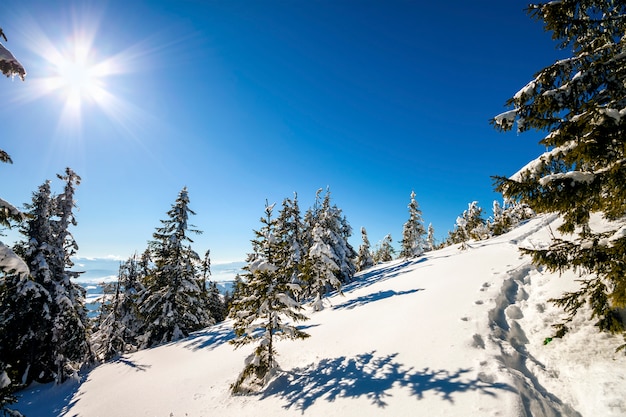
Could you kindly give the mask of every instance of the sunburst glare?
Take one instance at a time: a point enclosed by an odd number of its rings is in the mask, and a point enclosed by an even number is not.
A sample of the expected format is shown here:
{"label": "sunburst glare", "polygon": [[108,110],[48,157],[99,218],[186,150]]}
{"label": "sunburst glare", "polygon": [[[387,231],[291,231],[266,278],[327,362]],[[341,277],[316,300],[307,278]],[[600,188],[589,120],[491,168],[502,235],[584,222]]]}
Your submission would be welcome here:
{"label": "sunburst glare", "polygon": [[58,132],[81,131],[84,119],[89,111],[99,111],[121,128],[128,131],[132,120],[146,115],[118,93],[123,80],[116,76],[133,72],[139,67],[144,67],[141,62],[150,51],[138,44],[114,53],[108,53],[105,49],[112,49],[112,40],[98,32],[100,20],[97,13],[79,15],[75,13],[67,33],[52,35],[32,19],[25,19],[27,45],[39,59],[36,63],[30,65],[27,87],[19,99],[23,101],[31,101],[46,97],[54,98],[59,104]]}

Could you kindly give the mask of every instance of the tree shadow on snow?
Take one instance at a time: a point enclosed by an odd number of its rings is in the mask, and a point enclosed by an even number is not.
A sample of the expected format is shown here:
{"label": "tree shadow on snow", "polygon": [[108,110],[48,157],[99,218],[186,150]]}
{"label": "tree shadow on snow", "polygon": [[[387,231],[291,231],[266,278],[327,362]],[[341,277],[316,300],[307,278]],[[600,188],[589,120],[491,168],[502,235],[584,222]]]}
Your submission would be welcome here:
{"label": "tree shadow on snow", "polygon": [[262,398],[277,397],[286,400],[285,409],[295,408],[303,412],[319,400],[332,402],[339,398],[359,398],[364,397],[370,400],[372,404],[382,408],[387,407],[386,398],[392,395],[390,391],[395,386],[405,388],[418,400],[422,399],[427,392],[453,404],[455,394],[472,391],[496,397],[495,390],[515,391],[512,387],[506,384],[483,381],[477,378],[469,379],[466,375],[472,369],[462,369],[452,372],[445,370],[434,370],[427,368],[418,371],[412,368],[406,369],[395,360],[397,353],[385,356],[375,356],[375,351],[350,358],[344,357],[323,360],[316,364],[283,372],[269,384],[262,394]]}
{"label": "tree shadow on snow", "polygon": [[[16,393],[18,400],[17,404],[12,405],[7,408],[16,410],[28,417],[41,416],[57,417],[64,416],[69,416],[65,413],[78,401],[77,394],[82,381],[71,379],[59,385],[54,383],[42,384],[33,383],[28,387],[23,390]],[[75,415],[70,417],[76,417]]]}
{"label": "tree shadow on snow", "polygon": [[144,371],[144,372],[152,366],[148,365],[144,365],[140,364],[132,360],[127,357],[122,356],[109,362],[112,363],[117,363],[125,365],[130,367],[137,371]]}
{"label": "tree shadow on snow", "polygon": [[402,291],[398,292],[393,290],[381,291],[356,298],[335,306],[333,306],[333,310],[344,309],[352,309],[356,307],[365,305],[372,302],[377,301],[396,296],[409,294],[424,290],[422,289],[411,289],[413,290]]}
{"label": "tree shadow on snow", "polygon": [[425,262],[430,258],[424,257],[419,258],[406,260],[402,262],[384,267],[377,267],[375,266],[363,272],[363,273],[356,277],[354,281],[347,284],[342,287],[342,291],[349,291],[370,286],[370,285],[396,277],[407,272],[406,268],[410,266]]}
{"label": "tree shadow on snow", "polygon": [[226,326],[223,324],[218,324],[201,331],[195,332],[186,339],[187,343],[184,345],[195,350],[207,349],[212,350],[219,346],[232,340],[235,338],[234,329],[230,326]]}
{"label": "tree shadow on snow", "polygon": [[[225,343],[227,343],[235,338],[235,334],[233,328],[229,325],[219,324],[201,331],[195,332],[186,339],[184,347],[193,349],[194,350],[198,350],[205,349],[212,350]],[[319,325],[299,325],[295,326],[300,330],[304,331],[308,329]]]}

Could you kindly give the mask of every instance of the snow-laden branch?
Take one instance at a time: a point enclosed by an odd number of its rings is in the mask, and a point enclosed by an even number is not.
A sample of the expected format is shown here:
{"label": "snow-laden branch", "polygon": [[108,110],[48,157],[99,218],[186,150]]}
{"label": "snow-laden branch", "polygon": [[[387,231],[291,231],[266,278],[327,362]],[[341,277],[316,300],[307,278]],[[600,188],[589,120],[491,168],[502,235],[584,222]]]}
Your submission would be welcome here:
{"label": "snow-laden branch", "polygon": [[18,256],[7,246],[0,242],[0,270],[6,273],[14,273],[26,276],[30,274],[30,270],[24,261]]}
{"label": "snow-laden branch", "polygon": [[585,183],[590,184],[595,178],[595,174],[590,172],[574,171],[563,173],[558,173],[552,174],[542,177],[539,181],[540,185],[544,187],[552,182],[557,180],[570,179],[572,182],[572,184],[577,183]]}
{"label": "snow-laden branch", "polygon": [[26,71],[22,65],[13,55],[13,54],[0,43],[0,70],[5,76],[10,77],[18,76],[23,81],[26,75]]}
{"label": "snow-laden branch", "polygon": [[[523,175],[527,175],[531,178],[536,178],[540,173],[543,167],[551,161],[566,154],[577,146],[576,141],[570,141],[564,145],[555,148],[549,151],[545,152],[537,158],[531,161],[510,177],[509,179],[520,183]],[[550,133],[554,134],[555,132]]]}

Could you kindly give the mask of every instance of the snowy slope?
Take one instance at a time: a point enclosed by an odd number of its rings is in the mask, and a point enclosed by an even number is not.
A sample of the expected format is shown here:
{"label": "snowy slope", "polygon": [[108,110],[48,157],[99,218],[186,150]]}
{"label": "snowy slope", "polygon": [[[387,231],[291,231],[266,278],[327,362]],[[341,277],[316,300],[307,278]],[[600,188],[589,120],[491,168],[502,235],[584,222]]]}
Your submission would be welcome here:
{"label": "snowy slope", "polygon": [[233,336],[229,321],[178,342],[129,355],[91,371],[81,382],[71,382],[62,386],[38,386],[25,391],[17,408],[28,416],[78,416],[84,417],[147,416],[319,416],[513,416],[626,416],[626,356],[614,353],[622,338],[591,335],[596,330],[583,316],[565,338],[543,344],[560,312],[545,300],[573,287],[575,276],[546,274],[536,270],[518,251],[518,245],[540,245],[549,240],[548,224],[556,222],[555,217],[541,217],[499,238],[473,243],[466,252],[451,246],[410,262],[396,261],[378,266],[360,275],[357,281],[344,288],[344,296],[334,295],[324,311],[313,313],[304,325],[310,339],[278,343],[282,373],[259,395],[232,397],[228,390],[252,347],[235,350],[226,342]]}

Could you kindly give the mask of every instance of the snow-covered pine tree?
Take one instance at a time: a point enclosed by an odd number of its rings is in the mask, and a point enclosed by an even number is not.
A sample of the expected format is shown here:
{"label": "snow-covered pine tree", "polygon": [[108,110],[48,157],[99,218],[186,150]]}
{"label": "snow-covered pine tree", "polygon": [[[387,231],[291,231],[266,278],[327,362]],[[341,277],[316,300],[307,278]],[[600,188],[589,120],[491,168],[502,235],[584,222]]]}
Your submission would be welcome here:
{"label": "snow-covered pine tree", "polygon": [[[27,384],[40,376],[43,383],[54,379],[54,356],[51,345],[53,321],[52,310],[52,301],[50,293],[42,284],[52,285],[53,279],[47,260],[52,256],[51,246],[47,242],[52,242],[52,233],[50,223],[53,207],[49,182],[45,182],[33,196],[33,203],[27,207],[29,213],[28,222],[22,226],[21,232],[29,238],[29,242],[16,247],[17,252],[23,255],[33,271],[29,274],[9,273],[1,280],[0,293],[0,357],[8,367],[9,379]],[[45,348],[46,354],[41,353]]]}
{"label": "snow-covered pine tree", "polygon": [[225,300],[221,295],[217,286],[217,284],[209,279],[211,275],[211,269],[210,250],[207,250],[203,259],[201,267],[202,280],[201,283],[201,291],[205,300],[207,308],[211,316],[216,323],[224,320],[226,316],[226,309]]}
{"label": "snow-covered pine tree", "polygon": [[468,248],[467,242],[470,240],[481,240],[489,238],[489,231],[486,220],[483,219],[482,214],[482,208],[478,207],[478,201],[474,201],[468,204],[468,209],[463,212],[462,215],[457,218],[454,230],[449,232],[448,241],[451,244],[461,243],[461,249],[463,250]]}
{"label": "snow-covered pine tree", "polygon": [[492,236],[497,236],[505,233],[517,227],[521,222],[530,218],[535,214],[526,204],[514,201],[512,202],[505,199],[501,206],[495,199],[493,205],[493,216],[487,221],[487,226]]}
{"label": "snow-covered pine tree", "polygon": [[362,271],[367,269],[373,266],[374,262],[370,248],[370,244],[365,227],[362,227],[361,230],[362,240],[362,244],[360,245],[356,262],[357,271]]}
{"label": "snow-covered pine tree", "polygon": [[0,415],[7,417],[23,417],[23,415],[17,411],[8,407],[17,402],[17,397],[13,394],[21,388],[21,384],[16,384],[9,376],[7,372],[6,365],[0,360]]}
{"label": "snow-covered pine tree", "polygon": [[341,282],[337,277],[340,267],[336,254],[328,243],[330,231],[319,224],[314,227],[312,234],[313,243],[307,255],[307,261],[304,266],[304,273],[307,277],[307,282],[309,290],[309,294],[315,297],[312,303],[313,311],[321,311],[324,307],[324,297],[330,289],[340,290],[341,286]]}
{"label": "snow-covered pine tree", "polygon": [[509,219],[504,215],[504,211],[502,207],[497,200],[494,200],[492,208],[493,212],[492,217],[488,221],[488,227],[492,235],[497,236],[501,235],[505,233],[510,230],[511,224],[509,224]]}
{"label": "snow-covered pine tree", "polygon": [[[532,256],[535,263],[553,270],[578,269],[582,277],[580,289],[553,300],[569,314],[569,318],[558,327],[557,335],[567,332],[567,322],[588,302],[599,330],[624,333],[625,327],[618,310],[626,306],[626,235],[623,221],[626,211],[626,56],[626,2],[612,0],[550,1],[531,5],[528,10],[531,17],[541,20],[561,49],[571,51],[573,56],[558,61],[539,71],[533,80],[506,102],[513,109],[495,117],[491,122],[500,130],[511,130],[517,121],[517,131],[522,132],[533,129],[547,134],[541,141],[549,150],[523,168],[511,178],[496,177],[497,188],[506,197],[526,203],[537,213],[560,213],[564,222],[558,229],[565,236],[554,240],[548,248],[523,250]],[[592,230],[589,219],[594,212],[612,222],[601,232]]]}
{"label": "snow-covered pine tree", "polygon": [[52,231],[52,255],[48,261],[54,282],[48,289],[45,281],[41,284],[47,288],[54,303],[52,307],[53,317],[52,340],[56,367],[55,381],[61,382],[78,372],[82,365],[92,360],[93,356],[88,339],[89,321],[85,304],[85,289],[71,279],[76,279],[81,274],[70,270],[74,265],[71,259],[79,248],[70,231],[70,227],[78,225],[74,215],[75,202],[74,197],[76,187],[81,183],[81,179],[71,168],[66,168],[64,175],[57,174],[58,179],[65,183],[63,192],[54,198],[54,216],[50,223]]}
{"label": "snow-covered pine tree", "polygon": [[395,250],[392,245],[393,241],[390,233],[383,238],[383,239],[379,244],[373,255],[373,259],[376,264],[386,262],[393,260],[395,254]]}
{"label": "snow-covered pine tree", "polygon": [[199,255],[189,246],[194,241],[190,238],[189,233],[202,233],[198,230],[189,228],[189,215],[195,214],[189,207],[189,197],[186,186],[180,192],[175,202],[167,213],[169,219],[161,220],[162,226],[157,228],[149,245],[154,266],[145,281],[145,289],[139,297],[139,312],[146,325],[142,331],[140,347],[150,347],[185,337],[190,333],[215,323],[206,307],[206,301],[203,297],[197,267],[200,262]]}
{"label": "snow-covered pine tree", "polygon": [[262,228],[255,232],[255,237],[252,241],[253,251],[250,255],[246,267],[245,282],[236,292],[237,296],[233,300],[229,314],[234,321],[233,325],[236,337],[231,343],[237,348],[248,344],[258,342],[252,354],[245,360],[245,367],[231,387],[232,394],[245,394],[262,388],[274,374],[278,368],[276,357],[275,341],[282,339],[301,339],[310,336],[287,321],[299,322],[308,319],[301,311],[301,305],[290,297],[293,287],[283,254],[286,242],[276,239],[275,232],[277,221],[272,218],[273,205],[266,204],[265,216],[261,218]]}
{"label": "snow-covered pine tree", "polygon": [[92,346],[97,359],[106,361],[125,353],[136,350],[138,345],[137,338],[143,323],[139,317],[137,303],[139,295],[144,289],[141,283],[143,279],[136,254],[120,265],[117,281],[105,285],[104,298],[101,303],[101,318],[92,336]]}
{"label": "snow-covered pine tree", "polygon": [[421,256],[425,249],[426,244],[425,239],[426,231],[423,224],[422,215],[421,211],[417,202],[415,199],[416,194],[412,190],[410,197],[410,202],[408,206],[409,212],[409,220],[403,225],[403,236],[401,242],[401,246],[400,257],[407,259]]}
{"label": "snow-covered pine tree", "polygon": [[27,239],[18,246],[18,251],[30,267],[31,278],[18,277],[11,282],[12,289],[8,294],[3,291],[2,315],[3,337],[13,338],[11,343],[3,340],[3,354],[11,358],[8,363],[26,385],[34,380],[42,382],[54,380],[61,382],[78,371],[81,366],[93,358],[87,338],[89,325],[84,298],[84,289],[71,280],[80,274],[69,270],[73,265],[70,258],[75,252],[77,245],[68,228],[76,223],[73,213],[75,188],[80,182],[80,178],[69,167],[65,174],[57,176],[65,182],[64,192],[56,197],[51,194],[49,182],[44,183],[33,196],[33,203],[27,206],[29,218],[20,231]]}
{"label": "snow-covered pine tree", "polygon": [[[286,273],[290,276],[290,282],[297,284],[299,289],[303,287],[302,275],[303,265],[305,257],[305,251],[303,239],[304,228],[302,220],[296,192],[291,200],[287,198],[283,200],[282,207],[278,215],[275,231],[275,235],[278,240],[285,243],[284,253],[286,257],[285,262]],[[296,300],[300,300],[304,294],[301,292],[292,294]]]}
{"label": "snow-covered pine tree", "polygon": [[[331,205],[330,190],[327,189],[320,211],[317,217],[317,222],[314,227],[314,240],[313,245],[316,245],[315,235],[323,240],[331,249],[338,267],[336,274],[337,279],[343,283],[351,281],[356,271],[355,261],[357,254],[348,241],[352,233],[352,230],[346,218],[335,204]],[[315,233],[317,227],[322,228]]]}
{"label": "snow-covered pine tree", "polygon": [[428,227],[426,243],[426,251],[430,251],[434,250],[437,246],[436,241],[434,228],[431,222]]}

